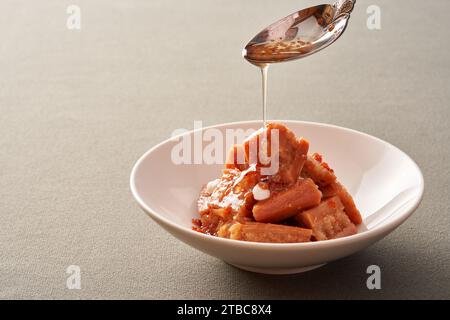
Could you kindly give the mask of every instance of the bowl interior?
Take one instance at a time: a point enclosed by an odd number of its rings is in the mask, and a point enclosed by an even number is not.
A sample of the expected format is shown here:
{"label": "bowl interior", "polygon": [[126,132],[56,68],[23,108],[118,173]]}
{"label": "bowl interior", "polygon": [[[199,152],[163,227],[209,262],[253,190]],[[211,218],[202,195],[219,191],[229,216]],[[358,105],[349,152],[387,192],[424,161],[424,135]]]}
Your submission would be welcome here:
{"label": "bowl interior", "polygon": [[[359,232],[378,227],[406,214],[403,209],[417,204],[423,193],[423,177],[417,165],[404,153],[397,148],[379,139],[356,131],[329,125],[304,122],[280,121],[288,126],[298,137],[302,136],[310,142],[310,152],[319,152],[334,170],[338,178],[352,194],[364,220]],[[191,219],[198,216],[196,208],[196,200],[200,190],[205,183],[219,177],[223,164],[175,164],[172,155],[174,149],[183,140],[171,139],[160,144],[145,154],[137,163],[132,173],[131,182],[135,196],[149,211],[187,229],[191,229]],[[226,129],[258,129],[262,124],[258,121],[227,124],[213,127],[226,136]],[[191,141],[191,149],[195,150],[194,133],[190,132],[183,136]],[[205,128],[196,134],[203,135]],[[203,142],[204,147],[211,142]]]}

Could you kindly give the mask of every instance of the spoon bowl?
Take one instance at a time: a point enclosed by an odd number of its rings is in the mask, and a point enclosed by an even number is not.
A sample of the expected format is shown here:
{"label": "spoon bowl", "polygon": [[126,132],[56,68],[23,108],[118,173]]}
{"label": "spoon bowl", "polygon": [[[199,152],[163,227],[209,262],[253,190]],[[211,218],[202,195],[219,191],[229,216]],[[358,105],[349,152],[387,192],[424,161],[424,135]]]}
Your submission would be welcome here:
{"label": "spoon bowl", "polygon": [[324,4],[304,9],[294,13],[270,25],[255,36],[245,47],[243,51],[243,57],[250,62],[259,66],[268,64],[288,61],[302,58],[315,53],[325,48],[335,42],[344,32],[348,23],[355,1],[353,0],[340,0],[332,4]]}

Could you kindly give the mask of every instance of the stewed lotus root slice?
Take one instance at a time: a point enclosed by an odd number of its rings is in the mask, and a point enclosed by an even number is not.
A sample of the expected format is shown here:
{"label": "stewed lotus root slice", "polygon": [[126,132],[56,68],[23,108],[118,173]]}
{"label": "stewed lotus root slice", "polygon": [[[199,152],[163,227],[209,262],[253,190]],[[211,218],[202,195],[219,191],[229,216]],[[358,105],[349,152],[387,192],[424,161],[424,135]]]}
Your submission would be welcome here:
{"label": "stewed lotus root slice", "polygon": [[254,202],[253,196],[251,191],[258,182],[257,172],[251,172],[245,173],[235,169],[224,169],[222,177],[218,179],[214,187],[209,191],[206,185],[202,190],[199,198],[197,202],[200,219],[195,219],[195,229],[210,234],[216,234],[219,228],[230,221],[245,221],[252,218],[252,209]]}
{"label": "stewed lotus root slice", "polygon": [[318,185],[324,199],[336,196],[338,196],[343,204],[345,209],[345,212],[353,223],[357,225],[362,224],[362,218],[358,210],[352,197],[343,185],[338,182],[333,170],[329,166],[323,159],[321,155],[317,153],[308,156],[302,169],[301,176],[306,178],[310,178]]}
{"label": "stewed lotus root slice", "polygon": [[244,141],[245,158],[249,164],[256,164],[257,168],[271,168],[275,169],[267,174],[269,181],[278,184],[290,185],[295,183],[299,177],[305,161],[309,147],[309,143],[304,139],[297,139],[294,133],[285,126],[281,124],[273,123],[269,123],[264,130],[260,130],[256,132]]}
{"label": "stewed lotus root slice", "polygon": [[272,243],[288,243],[309,242],[312,234],[312,230],[303,228],[290,226],[255,222],[248,222],[244,223],[235,223],[221,229],[218,234],[219,236],[237,240]]}
{"label": "stewed lotus root slice", "polygon": [[237,169],[243,171],[249,168],[249,165],[245,156],[245,152],[244,147],[245,146],[237,144],[232,146],[228,152],[226,160],[225,167],[231,169]]}
{"label": "stewed lotus root slice", "polygon": [[296,184],[287,189],[279,192],[272,192],[271,196],[266,200],[258,201],[253,207],[253,217],[258,222],[266,222],[273,223],[280,222],[295,215],[300,211],[306,209],[316,206],[320,203],[322,195],[318,188],[311,179],[299,179]]}
{"label": "stewed lotus root slice", "polygon": [[325,187],[321,188],[323,194],[323,198],[327,198],[337,196],[341,201],[344,206],[345,212],[349,218],[354,224],[358,225],[362,223],[362,218],[360,213],[356,206],[354,201],[351,195],[343,185],[336,181]]}
{"label": "stewed lotus root slice", "polygon": [[323,201],[316,207],[302,212],[296,216],[297,221],[302,225],[312,229],[312,234],[317,241],[333,239],[352,235],[357,233],[356,227],[350,220],[344,211],[344,206],[338,196],[336,196]]}
{"label": "stewed lotus root slice", "polygon": [[324,163],[322,157],[319,153],[315,153],[307,156],[307,160],[305,162],[302,170],[301,175],[306,178],[310,178],[320,187],[326,186],[336,181],[336,177],[333,170],[332,170],[325,161]]}

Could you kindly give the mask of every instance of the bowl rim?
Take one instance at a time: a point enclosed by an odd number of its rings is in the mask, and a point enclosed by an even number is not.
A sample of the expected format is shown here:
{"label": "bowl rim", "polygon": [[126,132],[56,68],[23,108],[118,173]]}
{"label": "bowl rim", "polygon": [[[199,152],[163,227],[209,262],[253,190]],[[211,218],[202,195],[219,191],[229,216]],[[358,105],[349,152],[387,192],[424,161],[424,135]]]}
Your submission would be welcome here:
{"label": "bowl rim", "polygon": [[261,123],[261,120],[255,120],[239,121],[212,125],[185,132],[167,139],[159,143],[148,150],[137,160],[132,169],[130,176],[130,188],[133,196],[141,208],[153,219],[160,224],[166,225],[180,232],[197,239],[215,242],[219,244],[235,246],[243,248],[273,249],[282,250],[322,248],[336,247],[360,240],[366,240],[381,237],[391,232],[407,220],[418,207],[423,199],[424,189],[424,181],[423,174],[415,161],[407,154],[399,148],[384,140],[363,132],[331,124],[307,121],[293,120],[274,120],[272,119],[267,122],[278,122],[286,124],[305,124],[310,126],[323,127],[329,127],[365,137],[376,141],[396,150],[408,159],[419,173],[419,195],[411,202],[406,206],[400,209],[403,212],[387,223],[378,225],[373,228],[357,234],[341,238],[323,241],[319,241],[295,243],[266,243],[246,241],[242,241],[218,237],[202,233],[182,226],[166,218],[153,209],[141,198],[136,186],[136,172],[145,159],[152,153],[166,144],[182,136],[212,128],[225,128],[238,125],[249,125]]}

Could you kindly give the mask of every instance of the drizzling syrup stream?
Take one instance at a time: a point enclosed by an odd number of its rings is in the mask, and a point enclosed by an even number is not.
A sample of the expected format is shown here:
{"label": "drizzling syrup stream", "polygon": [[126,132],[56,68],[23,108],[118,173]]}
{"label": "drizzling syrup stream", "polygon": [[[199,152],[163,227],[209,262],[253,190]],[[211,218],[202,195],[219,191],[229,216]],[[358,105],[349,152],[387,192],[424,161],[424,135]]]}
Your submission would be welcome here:
{"label": "drizzling syrup stream", "polygon": [[267,115],[267,80],[268,74],[269,64],[260,65],[260,66],[262,78],[262,106],[263,122],[263,126],[266,127]]}

